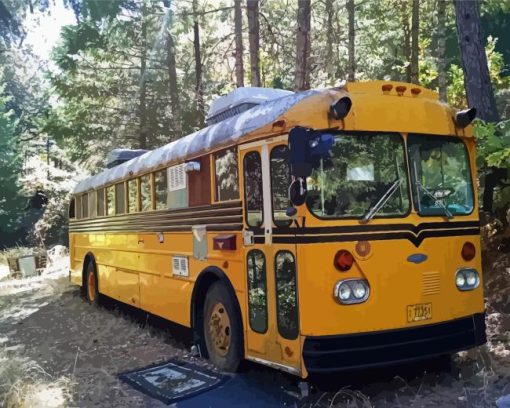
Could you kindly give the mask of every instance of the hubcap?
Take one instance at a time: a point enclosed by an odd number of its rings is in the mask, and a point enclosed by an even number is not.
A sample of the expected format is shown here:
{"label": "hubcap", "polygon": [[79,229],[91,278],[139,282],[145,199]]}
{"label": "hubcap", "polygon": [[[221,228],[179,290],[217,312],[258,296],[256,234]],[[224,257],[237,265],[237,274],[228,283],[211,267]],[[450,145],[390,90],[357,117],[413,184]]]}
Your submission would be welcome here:
{"label": "hubcap", "polygon": [[89,271],[88,274],[88,292],[89,298],[92,302],[93,301],[95,300],[96,292],[96,286],[95,277],[93,271]]}
{"label": "hubcap", "polygon": [[209,321],[209,332],[211,341],[216,353],[221,356],[226,356],[230,347],[231,337],[230,319],[226,310],[222,303],[219,302],[214,304]]}

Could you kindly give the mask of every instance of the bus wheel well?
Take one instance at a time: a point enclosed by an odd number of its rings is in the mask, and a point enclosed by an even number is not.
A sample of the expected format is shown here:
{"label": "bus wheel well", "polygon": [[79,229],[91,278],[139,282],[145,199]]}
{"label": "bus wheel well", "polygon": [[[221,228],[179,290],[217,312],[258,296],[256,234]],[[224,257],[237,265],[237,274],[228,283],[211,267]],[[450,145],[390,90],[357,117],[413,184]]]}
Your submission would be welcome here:
{"label": "bus wheel well", "polygon": [[[203,329],[203,309],[207,292],[212,284],[219,281],[224,283],[234,302],[242,325],[242,316],[238,300],[233,287],[230,281],[226,275],[221,269],[214,267],[209,267],[200,273],[196,281],[193,291],[191,301],[191,325],[193,332],[193,343],[199,345],[202,356],[208,358],[207,349],[205,345]],[[244,333],[242,326],[240,332]]]}
{"label": "bus wheel well", "polygon": [[94,255],[90,252],[88,252],[85,257],[84,259],[82,271],[82,290],[85,290],[86,282],[86,274],[89,263],[92,263],[97,273],[97,270],[96,263]]}

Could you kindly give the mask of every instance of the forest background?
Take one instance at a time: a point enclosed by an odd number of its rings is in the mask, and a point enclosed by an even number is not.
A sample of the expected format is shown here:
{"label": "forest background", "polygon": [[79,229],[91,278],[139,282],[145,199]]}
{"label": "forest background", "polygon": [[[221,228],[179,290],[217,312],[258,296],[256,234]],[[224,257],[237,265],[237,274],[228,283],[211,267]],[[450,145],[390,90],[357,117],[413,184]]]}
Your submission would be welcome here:
{"label": "forest background", "polygon": [[62,6],[73,12],[75,22],[63,27],[48,59],[43,58],[25,41],[28,31],[55,12],[57,0],[0,0],[0,248],[16,245],[48,246],[67,241],[67,204],[70,192],[78,179],[103,170],[106,153],[114,148],[155,148],[203,127],[207,107],[212,100],[239,86],[259,86],[300,90],[338,85],[342,79],[359,81],[373,79],[410,81],[438,91],[442,100],[460,108],[475,106],[480,114],[475,128],[478,141],[479,185],[495,191],[494,205],[484,209],[498,220],[500,231],[508,226],[510,188],[506,187],[510,163],[510,0],[461,1],[427,0],[165,0],[63,0]]}

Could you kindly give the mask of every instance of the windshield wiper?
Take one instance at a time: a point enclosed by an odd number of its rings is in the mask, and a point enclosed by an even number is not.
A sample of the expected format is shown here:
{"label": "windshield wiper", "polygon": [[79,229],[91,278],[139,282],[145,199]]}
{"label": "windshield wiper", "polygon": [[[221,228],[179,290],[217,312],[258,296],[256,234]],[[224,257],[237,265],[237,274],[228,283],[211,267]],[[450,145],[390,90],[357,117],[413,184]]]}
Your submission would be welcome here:
{"label": "windshield wiper", "polygon": [[439,200],[434,195],[434,194],[425,187],[418,181],[417,182],[416,180],[415,185],[420,189],[427,195],[434,200],[434,205],[436,205],[443,209],[448,219],[450,219],[454,218],[454,217],[451,211]]}
{"label": "windshield wiper", "polygon": [[359,222],[362,224],[368,223],[384,206],[394,193],[400,186],[402,182],[402,179],[398,178],[390,187],[377,202],[365,215]]}

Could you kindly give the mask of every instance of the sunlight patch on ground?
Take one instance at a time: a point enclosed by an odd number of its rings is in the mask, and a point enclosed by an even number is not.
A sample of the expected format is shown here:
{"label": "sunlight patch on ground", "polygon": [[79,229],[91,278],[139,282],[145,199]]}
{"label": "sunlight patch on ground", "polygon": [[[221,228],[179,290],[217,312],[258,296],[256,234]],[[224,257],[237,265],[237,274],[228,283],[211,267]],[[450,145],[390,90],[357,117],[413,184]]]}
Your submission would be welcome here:
{"label": "sunlight patch on ground", "polygon": [[6,348],[0,350],[0,406],[8,408],[15,408],[19,407],[30,408],[42,407],[51,408],[66,407],[71,399],[71,391],[73,384],[69,378],[65,377],[54,379],[40,366],[35,362],[25,358],[15,356]]}

